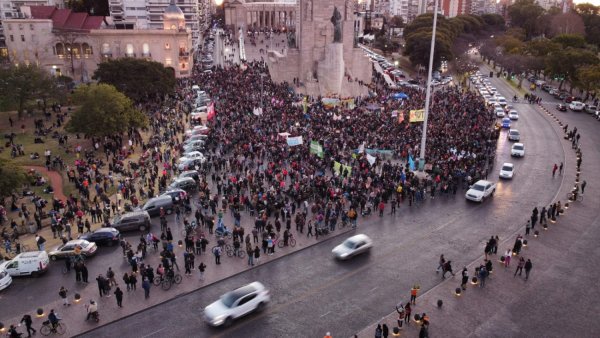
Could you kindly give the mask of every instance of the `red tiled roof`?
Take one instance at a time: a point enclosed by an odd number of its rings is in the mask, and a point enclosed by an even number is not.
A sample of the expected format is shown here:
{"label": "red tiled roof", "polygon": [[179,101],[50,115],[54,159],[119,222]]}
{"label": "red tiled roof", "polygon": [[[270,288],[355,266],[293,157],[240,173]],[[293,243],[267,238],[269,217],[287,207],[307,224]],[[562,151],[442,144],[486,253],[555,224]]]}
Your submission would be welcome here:
{"label": "red tiled roof", "polygon": [[84,30],[99,29],[103,23],[104,17],[102,16],[90,16],[86,13],[75,13],[68,9],[58,9],[52,6],[31,6],[31,16],[35,19],[51,19],[53,22],[53,28],[56,29],[79,30]]}
{"label": "red tiled roof", "polygon": [[57,10],[57,8],[53,6],[32,6],[30,7],[31,11],[31,14],[32,18],[37,19],[50,19],[55,11]]}

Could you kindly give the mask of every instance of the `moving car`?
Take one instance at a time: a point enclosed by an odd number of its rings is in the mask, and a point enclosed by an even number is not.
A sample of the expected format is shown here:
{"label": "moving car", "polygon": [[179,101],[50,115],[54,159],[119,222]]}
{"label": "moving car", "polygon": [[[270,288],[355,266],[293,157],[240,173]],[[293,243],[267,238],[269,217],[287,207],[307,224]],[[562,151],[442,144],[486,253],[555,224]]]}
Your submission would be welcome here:
{"label": "moving car", "polygon": [[134,211],[115,216],[111,222],[110,225],[121,232],[128,231],[133,231],[138,230],[143,232],[149,229],[151,225],[150,221],[150,217],[147,211],[141,210],[137,210],[139,211]]}
{"label": "moving car", "polygon": [[12,276],[26,276],[30,275],[35,277],[47,271],[49,263],[49,257],[46,251],[32,251],[19,254],[11,260],[3,262],[0,266],[0,271],[5,270]]}
{"label": "moving car", "polygon": [[120,232],[116,229],[112,227],[103,227],[99,228],[92,232],[83,234],[84,235],[79,236],[79,239],[85,240],[96,243],[97,245],[101,245],[112,246],[119,243],[121,238]]}
{"label": "moving car", "polygon": [[505,113],[503,109],[500,107],[496,107],[495,110],[496,117],[501,118],[505,117]]}
{"label": "moving car", "polygon": [[570,110],[579,112],[583,110],[584,109],[584,105],[582,102],[578,101],[573,101],[569,104],[569,108]]}
{"label": "moving car", "polygon": [[498,99],[498,103],[502,106],[505,106],[507,103],[506,98],[505,98],[501,96],[496,99]]}
{"label": "moving car", "polygon": [[511,156],[516,157],[523,157],[525,153],[524,143],[516,143],[512,145],[511,150]]}
{"label": "moving car", "polygon": [[210,326],[228,326],[232,324],[233,320],[254,311],[261,311],[270,300],[269,292],[261,282],[253,282],[247,285],[226,293],[216,301],[204,308],[204,319]]}
{"label": "moving car", "polygon": [[65,258],[81,254],[86,257],[90,257],[94,255],[97,250],[97,244],[80,239],[75,239],[77,240],[72,240],[55,248],[55,249],[49,252],[50,259],[54,261],[60,258]]}
{"label": "moving car", "polygon": [[466,199],[472,201],[478,202],[482,202],[486,198],[494,195],[496,185],[492,182],[484,180],[479,180],[469,188],[465,195]]}
{"label": "moving car", "polygon": [[559,105],[558,103],[556,107],[558,111],[566,112],[567,110],[567,106],[565,104],[559,103]]}
{"label": "moving car", "polygon": [[504,163],[501,168],[499,175],[500,178],[507,179],[512,179],[512,178],[514,174],[514,165],[511,163]]}
{"label": "moving car", "polygon": [[176,178],[169,186],[169,188],[174,188],[181,189],[187,191],[192,191],[197,189],[198,188],[198,184],[197,183],[193,178],[189,177],[185,177],[181,178]]}
{"label": "moving car", "polygon": [[509,129],[511,126],[511,119],[507,117],[506,117],[502,119],[501,127],[505,129]]}
{"label": "moving car", "polygon": [[516,129],[510,129],[508,134],[507,136],[510,141],[519,141],[520,139],[520,134],[518,130]]}
{"label": "moving car", "polygon": [[519,115],[517,111],[515,110],[511,110],[508,115],[508,116],[510,119],[511,120],[517,120],[519,119]]}
{"label": "moving car", "polygon": [[343,260],[350,258],[353,256],[366,252],[370,250],[372,246],[372,240],[366,235],[362,234],[358,234],[347,239],[339,245],[335,247],[332,251],[334,257],[338,259]]}

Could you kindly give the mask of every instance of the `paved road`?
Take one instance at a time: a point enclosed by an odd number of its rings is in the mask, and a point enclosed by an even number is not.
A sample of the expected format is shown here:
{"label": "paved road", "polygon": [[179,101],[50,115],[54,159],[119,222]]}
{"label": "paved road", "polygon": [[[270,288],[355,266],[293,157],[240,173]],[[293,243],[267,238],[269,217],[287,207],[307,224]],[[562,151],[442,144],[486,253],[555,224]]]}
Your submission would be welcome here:
{"label": "paved road", "polygon": [[[503,132],[498,143],[497,162],[490,175],[490,180],[497,181],[498,167],[504,162],[514,162],[518,172],[512,181],[499,182],[495,198],[480,205],[467,203],[460,192],[456,197],[439,197],[419,208],[402,206],[396,216],[379,219],[375,216],[358,230],[374,238],[376,245],[371,254],[346,263],[334,262],[330,256],[330,249],[342,239],[318,245],[176,299],[90,332],[89,337],[109,337],[118,331],[122,337],[172,337],[181,336],[264,337],[319,336],[330,330],[337,336],[349,336],[390,312],[398,301],[407,297],[411,285],[418,281],[424,292],[440,283],[440,276],[433,273],[440,253],[452,260],[455,271],[482,255],[484,242],[492,235],[499,235],[502,240],[511,236],[523,226],[533,207],[545,205],[552,201],[561,184],[561,178],[552,179],[550,173],[551,163],[563,161],[564,155],[558,136],[548,123],[527,104],[517,104],[521,116],[516,125],[527,148],[526,158],[510,160],[510,143]],[[262,281],[272,290],[273,304],[260,314],[251,315],[225,330],[211,329],[201,322],[202,308],[227,291],[254,280]]]}

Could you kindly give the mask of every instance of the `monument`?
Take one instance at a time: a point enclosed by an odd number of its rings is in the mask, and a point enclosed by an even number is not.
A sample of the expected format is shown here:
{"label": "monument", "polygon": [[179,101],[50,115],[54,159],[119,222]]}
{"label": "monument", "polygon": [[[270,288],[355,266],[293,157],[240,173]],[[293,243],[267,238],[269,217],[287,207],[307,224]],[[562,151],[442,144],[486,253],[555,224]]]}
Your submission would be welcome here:
{"label": "monument", "polygon": [[352,5],[352,0],[299,0],[294,4],[283,0],[266,3],[243,2],[236,0],[228,6],[231,14],[225,18],[227,25],[235,32],[243,33],[250,28],[266,30],[286,28],[287,44],[285,53],[282,53],[281,45],[277,49],[272,46],[267,50],[264,59],[268,64],[270,75],[275,82],[287,82],[291,84],[296,80],[301,84],[295,90],[312,95],[348,97],[366,94],[366,88],[357,82],[371,83],[372,65],[362,49],[355,45],[355,16]]}

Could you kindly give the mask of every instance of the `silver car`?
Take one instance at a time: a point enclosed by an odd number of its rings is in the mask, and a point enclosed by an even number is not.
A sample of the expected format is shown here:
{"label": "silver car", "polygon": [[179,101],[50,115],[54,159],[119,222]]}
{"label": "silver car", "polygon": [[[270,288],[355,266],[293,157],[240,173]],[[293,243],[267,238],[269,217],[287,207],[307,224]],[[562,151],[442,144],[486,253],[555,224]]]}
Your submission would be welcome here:
{"label": "silver car", "polygon": [[226,293],[220,297],[220,299],[207,306],[204,310],[204,319],[210,326],[228,326],[232,324],[233,320],[254,311],[261,311],[270,300],[269,292],[261,282],[253,282],[249,284],[232,291]]}
{"label": "silver car", "polygon": [[332,252],[335,258],[342,260],[344,260],[356,255],[366,252],[370,250],[372,246],[372,241],[367,235],[363,234],[358,234],[347,239],[342,243],[334,248]]}

